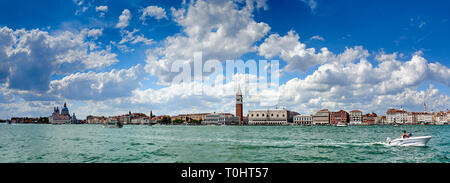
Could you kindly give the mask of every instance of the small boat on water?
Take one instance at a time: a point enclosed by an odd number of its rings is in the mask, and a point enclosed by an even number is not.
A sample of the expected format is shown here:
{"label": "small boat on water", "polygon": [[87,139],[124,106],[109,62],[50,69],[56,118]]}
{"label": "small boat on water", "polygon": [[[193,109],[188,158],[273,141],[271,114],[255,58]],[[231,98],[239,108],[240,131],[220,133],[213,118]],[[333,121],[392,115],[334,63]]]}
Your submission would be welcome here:
{"label": "small boat on water", "polygon": [[337,122],[336,127],[346,127],[349,126],[345,123],[338,123]]}
{"label": "small boat on water", "polygon": [[104,127],[107,128],[122,128],[123,126],[120,122],[116,121],[112,121],[105,123]]}
{"label": "small boat on water", "polygon": [[415,137],[397,138],[393,140],[391,140],[388,136],[387,140],[387,143],[392,146],[426,146],[427,142],[431,139],[431,136],[419,136]]}
{"label": "small boat on water", "polygon": [[398,124],[394,124],[394,127],[398,127],[399,125]]}

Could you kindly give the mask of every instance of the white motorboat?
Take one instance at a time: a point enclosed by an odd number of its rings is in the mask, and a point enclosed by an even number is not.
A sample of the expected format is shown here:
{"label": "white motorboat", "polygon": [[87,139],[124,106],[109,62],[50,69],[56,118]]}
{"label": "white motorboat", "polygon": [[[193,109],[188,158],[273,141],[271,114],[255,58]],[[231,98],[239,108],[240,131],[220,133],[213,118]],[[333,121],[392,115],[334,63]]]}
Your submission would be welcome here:
{"label": "white motorboat", "polygon": [[392,140],[389,138],[387,138],[387,143],[392,146],[425,146],[427,143],[431,138],[431,136],[419,136],[415,137],[397,138],[393,140]]}
{"label": "white motorboat", "polygon": [[338,123],[337,122],[336,127],[346,127],[349,126],[345,123]]}

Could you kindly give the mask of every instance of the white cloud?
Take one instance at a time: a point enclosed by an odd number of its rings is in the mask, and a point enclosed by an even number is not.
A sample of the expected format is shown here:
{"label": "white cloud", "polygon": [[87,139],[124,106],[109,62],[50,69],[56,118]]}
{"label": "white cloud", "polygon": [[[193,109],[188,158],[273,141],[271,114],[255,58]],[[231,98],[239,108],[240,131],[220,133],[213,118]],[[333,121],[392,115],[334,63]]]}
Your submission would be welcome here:
{"label": "white cloud", "polygon": [[166,38],[163,47],[148,52],[146,69],[153,75],[158,76],[161,82],[170,82],[176,73],[170,73],[168,69],[172,66],[170,65],[177,60],[192,60],[195,52],[203,52],[203,60],[216,59],[222,61],[229,59],[235,59],[248,52],[256,51],[255,42],[261,39],[266,35],[270,28],[267,24],[255,22],[251,13],[247,8],[239,9],[237,5],[230,1],[201,1],[201,0],[189,5],[187,9],[172,9],[172,14],[175,20],[183,28],[183,34],[179,34]]}
{"label": "white cloud", "polygon": [[51,81],[51,89],[49,93],[57,95],[67,99],[78,100],[103,100],[113,98],[126,97],[130,95],[133,90],[141,86],[140,81],[143,80],[145,73],[141,64],[128,69],[116,70],[114,69],[109,72],[95,73],[96,72],[78,73],[72,74],[61,79]]}
{"label": "white cloud", "polygon": [[20,90],[44,91],[48,90],[51,76],[55,74],[61,75],[70,74],[76,71],[82,71],[87,69],[96,68],[107,66],[117,62],[116,55],[105,49],[98,49],[96,44],[86,40],[90,31],[92,36],[98,36],[98,31],[83,30],[78,34],[67,32],[62,32],[55,35],[51,35],[47,32],[36,29],[28,31],[23,29],[17,30],[13,30],[3,26],[0,30],[0,83],[6,83],[8,88]]}
{"label": "white cloud", "polygon": [[295,71],[306,72],[309,68],[326,63],[335,62],[352,62],[358,59],[365,58],[369,56],[368,51],[363,49],[361,46],[356,46],[352,48],[347,48],[342,54],[336,55],[329,51],[328,48],[324,47],[320,49],[320,52],[316,52],[316,48],[307,48],[305,44],[299,41],[300,38],[298,34],[293,31],[289,31],[287,35],[281,37],[279,34],[273,34],[266,38],[263,43],[259,46],[258,50],[258,54],[265,57],[267,59],[271,59],[278,56],[288,64],[283,68],[284,71],[293,72]]}
{"label": "white cloud", "polygon": [[266,59],[270,59],[276,56],[280,56],[280,58],[287,62],[287,64],[284,69],[287,71],[296,71],[296,70],[304,72],[310,67],[324,63],[330,58],[332,57],[332,53],[326,48],[322,48],[320,53],[319,51],[317,54],[315,48],[306,48],[306,45],[300,42],[299,41],[299,35],[293,31],[289,31],[288,34],[282,37],[278,34],[273,34],[266,38],[263,43],[259,46],[258,50],[258,54],[265,57]]}
{"label": "white cloud", "polygon": [[162,19],[168,19],[165,9],[162,8],[157,6],[149,6],[145,8],[140,10],[142,12],[142,16],[140,18],[144,23],[145,21],[147,16],[154,17],[154,18],[159,20]]}
{"label": "white cloud", "polygon": [[129,42],[132,44],[142,43],[145,45],[150,45],[154,43],[152,39],[149,39],[145,38],[143,34],[134,36],[136,35],[133,35],[139,31],[140,30],[135,29],[131,32],[127,30],[121,30],[121,32],[122,40],[118,43],[120,44],[124,44]]}
{"label": "white cloud", "polygon": [[100,15],[98,16],[103,17],[106,15],[104,14],[108,12],[108,6],[97,6],[96,8],[96,12],[100,12]]}
{"label": "white cloud", "polygon": [[96,12],[107,12],[108,10],[108,6],[97,6],[96,8]]}
{"label": "white cloud", "polygon": [[81,14],[86,12],[92,5],[91,2],[89,2],[86,4],[84,0],[73,0],[73,1],[78,7],[77,11],[76,9],[75,15],[81,15]]}
{"label": "white cloud", "polygon": [[131,18],[131,14],[129,10],[128,9],[124,9],[122,13],[119,17],[119,21],[116,25],[116,28],[120,28],[122,29],[128,26],[129,25],[129,21]]}
{"label": "white cloud", "polygon": [[94,39],[95,40],[96,40],[103,35],[103,31],[104,29],[102,28],[100,29],[83,29],[81,32],[81,34],[84,34],[88,37],[90,37]]}
{"label": "white cloud", "polygon": [[315,0],[299,0],[302,2],[308,5],[311,9],[313,11],[316,9],[317,5],[317,1]]}
{"label": "white cloud", "polygon": [[[267,0],[245,0],[245,4],[247,9],[251,12],[255,10],[256,7],[256,10],[262,8],[265,10],[268,10]],[[238,2],[243,3],[244,0],[235,0]]]}
{"label": "white cloud", "polygon": [[[297,110],[311,113],[315,110],[326,108],[333,110],[345,109],[343,110],[362,109],[367,112],[375,111],[384,113],[387,108],[402,105],[406,107],[414,107],[424,102],[433,103],[442,107],[449,102],[448,96],[439,93],[437,89],[432,89],[425,91],[415,91],[420,85],[427,81],[431,81],[441,83],[449,86],[450,69],[437,63],[429,63],[422,57],[414,54],[410,61],[402,62],[394,59],[382,61],[376,68],[364,58],[361,58],[359,62],[332,62],[323,64],[315,71],[304,79],[294,78],[282,85],[279,92],[282,93],[280,103],[290,106]],[[441,72],[435,76],[435,65],[439,65]],[[415,96],[434,94],[424,100]]]}
{"label": "white cloud", "polygon": [[312,37],[311,36],[310,40],[317,40],[324,41],[326,40],[322,37],[318,35],[316,35]]}

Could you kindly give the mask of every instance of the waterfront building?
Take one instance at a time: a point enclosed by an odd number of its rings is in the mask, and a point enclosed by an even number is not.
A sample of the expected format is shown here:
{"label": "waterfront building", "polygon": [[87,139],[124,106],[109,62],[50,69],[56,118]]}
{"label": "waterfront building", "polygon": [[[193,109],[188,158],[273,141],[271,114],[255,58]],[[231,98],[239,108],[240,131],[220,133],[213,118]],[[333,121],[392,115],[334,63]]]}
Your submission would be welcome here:
{"label": "waterfront building", "polygon": [[32,118],[28,117],[13,117],[7,122],[16,123],[33,124],[48,124],[49,122],[49,118],[47,117]]}
{"label": "waterfront building", "polygon": [[372,112],[373,113],[368,113],[364,115],[363,114],[363,118],[362,125],[374,125],[376,122],[377,114]]}
{"label": "waterfront building", "polygon": [[375,118],[375,124],[379,125],[383,125],[386,124],[386,116],[378,116],[376,117]]}
{"label": "waterfront building", "polygon": [[330,115],[330,123],[333,125],[335,125],[339,123],[345,123],[345,124],[349,123],[349,113],[345,112],[347,111],[341,110],[337,112],[331,112]]}
{"label": "waterfront building", "polygon": [[[49,123],[52,124],[70,124],[76,121],[75,112],[73,115],[75,116],[70,116],[69,110],[67,107],[66,103],[64,103],[63,107],[60,112],[59,107],[54,107],[54,110],[52,114],[49,118]],[[72,118],[74,117],[75,119]]]}
{"label": "waterfront building", "polygon": [[138,117],[140,118],[135,118],[131,119],[131,123],[129,124],[138,125],[146,125],[150,124],[151,121],[149,117]]}
{"label": "waterfront building", "polygon": [[329,117],[330,113],[329,113],[328,109],[323,109],[321,110],[316,112],[313,116],[313,125],[329,125],[330,121]]}
{"label": "waterfront building", "polygon": [[401,110],[393,109],[388,109],[386,113],[386,116],[387,124],[412,124],[413,120],[412,114],[405,110],[399,109]]}
{"label": "waterfront building", "polygon": [[439,125],[447,124],[447,113],[442,111],[435,113],[434,116],[434,124]]}
{"label": "waterfront building", "polygon": [[238,125],[240,121],[240,117],[236,117],[232,114],[228,113],[213,113],[206,115],[205,121],[202,121],[202,124],[205,125]]}
{"label": "waterfront building", "polygon": [[299,113],[291,111],[284,109],[265,109],[263,110],[253,110],[248,112],[248,125],[288,125],[293,123],[294,116],[299,114]]}
{"label": "waterfront building", "polygon": [[94,116],[90,115],[86,117],[87,123],[88,124],[105,124],[107,120],[106,121],[106,117],[102,116]]}
{"label": "waterfront building", "polygon": [[424,112],[414,112],[410,113],[413,115],[413,124],[429,124],[433,123],[433,115],[432,113]]}
{"label": "waterfront building", "polygon": [[148,116],[146,114],[142,113],[132,113],[130,110],[129,113],[117,116],[111,116],[113,117],[120,123],[125,125],[128,124],[140,124],[142,119],[148,118]]}
{"label": "waterfront building", "polygon": [[236,117],[239,117],[239,125],[243,125],[243,98],[242,93],[240,88],[240,84],[238,87],[238,89],[236,95]]}
{"label": "waterfront building", "polygon": [[81,124],[81,120],[80,122],[76,117],[75,113],[73,113],[71,123],[74,124]]}
{"label": "waterfront building", "polygon": [[199,121],[204,121],[209,113],[197,113],[193,114],[178,114],[180,115],[170,117],[171,121],[173,122],[173,121],[178,119],[186,122],[190,122],[194,120]]}
{"label": "waterfront building", "polygon": [[351,110],[349,116],[350,114],[350,123],[348,124],[353,125],[361,125],[362,123],[362,111],[358,110]]}
{"label": "waterfront building", "polygon": [[447,124],[450,124],[450,111],[448,109],[447,114]]}
{"label": "waterfront building", "polygon": [[313,119],[312,115],[298,115],[294,116],[294,123],[297,125],[309,126],[313,124]]}

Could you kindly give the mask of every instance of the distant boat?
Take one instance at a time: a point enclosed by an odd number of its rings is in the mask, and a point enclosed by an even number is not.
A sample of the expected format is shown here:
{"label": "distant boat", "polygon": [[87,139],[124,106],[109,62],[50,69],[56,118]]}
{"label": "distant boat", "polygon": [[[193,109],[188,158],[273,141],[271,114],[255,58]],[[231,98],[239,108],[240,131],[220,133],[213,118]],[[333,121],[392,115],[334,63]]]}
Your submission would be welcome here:
{"label": "distant boat", "polygon": [[394,127],[398,127],[399,126],[396,122],[396,124],[394,124]]}
{"label": "distant boat", "polygon": [[104,127],[107,128],[122,128],[123,126],[120,122],[116,121],[113,121],[105,123]]}
{"label": "distant boat", "polygon": [[345,127],[349,126],[345,123],[340,123],[342,122],[338,123],[337,122],[336,127]]}

